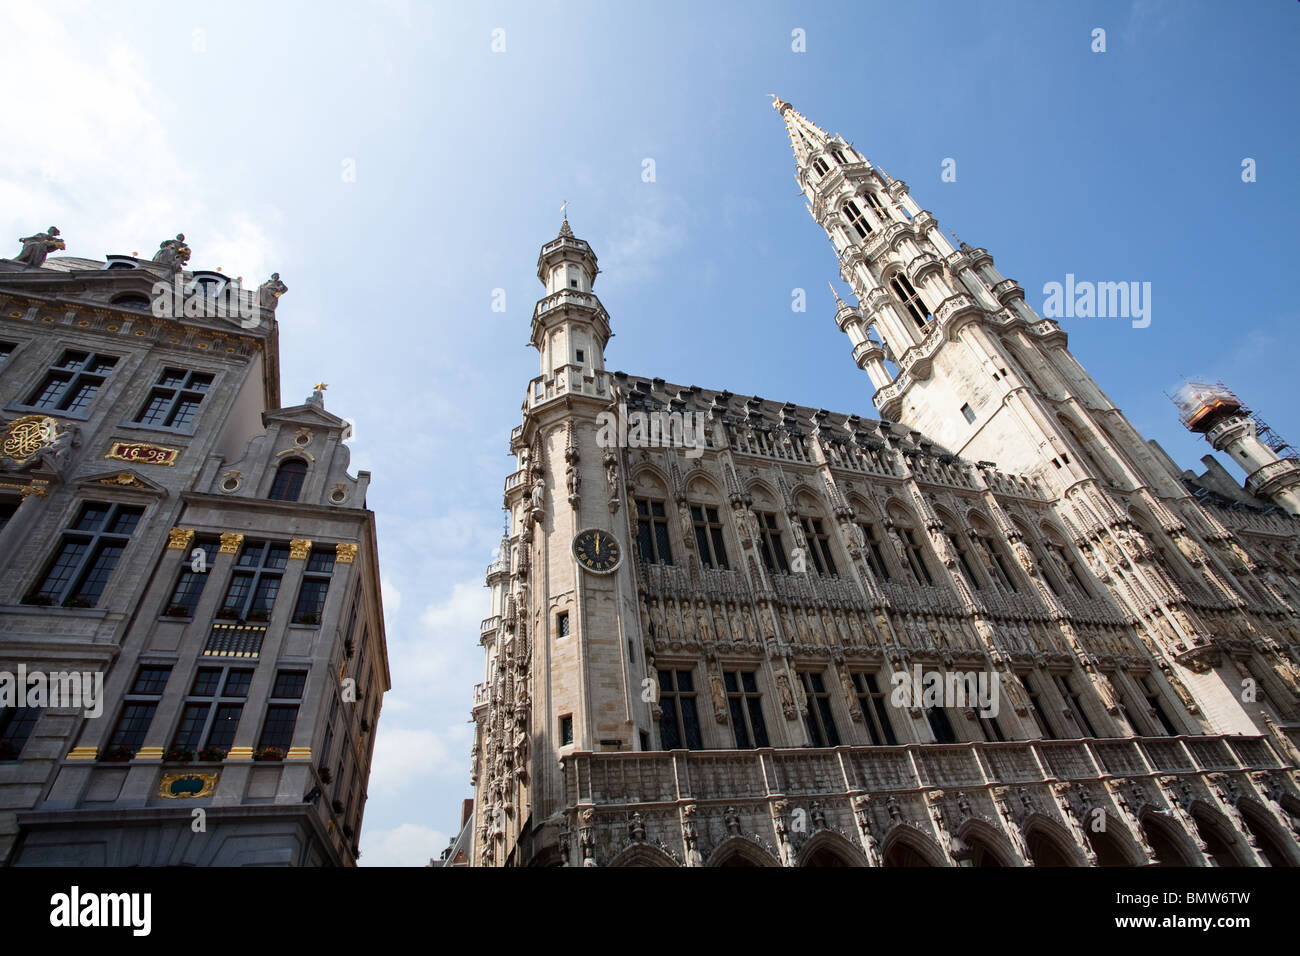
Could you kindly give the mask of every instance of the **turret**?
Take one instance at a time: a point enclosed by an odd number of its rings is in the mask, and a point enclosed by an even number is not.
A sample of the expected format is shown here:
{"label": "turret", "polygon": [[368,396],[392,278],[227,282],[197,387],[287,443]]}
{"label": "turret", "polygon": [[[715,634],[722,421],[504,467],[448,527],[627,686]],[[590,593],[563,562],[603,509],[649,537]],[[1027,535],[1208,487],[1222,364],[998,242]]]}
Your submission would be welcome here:
{"label": "turret", "polygon": [[1300,515],[1300,464],[1293,449],[1278,437],[1222,383],[1187,382],[1174,396],[1183,424],[1191,431],[1204,435],[1215,449],[1226,454],[1247,473],[1245,487],[1248,492],[1273,503],[1294,515]]}

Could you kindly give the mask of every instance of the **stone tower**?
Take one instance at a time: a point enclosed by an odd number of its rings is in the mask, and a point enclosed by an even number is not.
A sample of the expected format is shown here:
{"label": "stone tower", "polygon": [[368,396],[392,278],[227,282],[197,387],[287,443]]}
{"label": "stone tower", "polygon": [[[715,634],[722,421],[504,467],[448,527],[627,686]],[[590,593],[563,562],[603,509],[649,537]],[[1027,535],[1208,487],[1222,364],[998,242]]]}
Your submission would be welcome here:
{"label": "stone tower", "polygon": [[[1048,491],[1058,516],[1158,654],[1218,718],[1222,731],[1267,730],[1265,722],[1239,699],[1240,676],[1235,668],[1222,669],[1224,641],[1245,640],[1258,631],[1246,611],[1261,583],[1235,581],[1231,568],[1239,563],[1222,522],[1201,507],[1159,450],[1149,446],[1068,349],[1066,332],[1055,322],[1036,315],[1016,281],[1002,277],[987,250],[952,246],[941,233],[935,216],[917,205],[904,182],[892,178],[838,136],[831,136],[787,103],[774,97],[773,106],[785,120],[796,161],[796,177],[814,219],[824,228],[839,256],[841,276],[853,289],[861,310],[840,304],[835,319],[853,343],[854,357],[876,385],[873,401],[883,416],[926,435],[965,459],[997,461],[999,467],[1034,478]],[[1234,447],[1242,464],[1288,470],[1269,475],[1268,491],[1294,504],[1293,484],[1300,480],[1295,464],[1274,464],[1278,456],[1256,439],[1249,420],[1217,411],[1205,427],[1218,426],[1215,448]]]}
{"label": "stone tower", "polygon": [[1273,433],[1224,385],[1188,382],[1175,396],[1182,422],[1189,430],[1203,435],[1217,451],[1223,452],[1247,472],[1246,491],[1272,503],[1294,515],[1300,516],[1300,465],[1294,449],[1274,436],[1272,442],[1265,439]]}
{"label": "stone tower", "polygon": [[[882,420],[605,369],[610,320],[593,291],[596,257],[566,226],[540,253],[538,274],[547,291],[534,310],[531,341],[542,359],[509,442],[517,467],[505,480],[506,534],[487,576],[493,603],[480,631],[485,671],[474,693],[472,865],[662,866],[1300,864],[1300,792],[1293,777],[1300,731],[1300,540],[1294,520],[1256,498],[1221,507],[1134,430],[1067,351],[1064,331],[1036,316],[983,250],[953,249],[899,183],[779,100],[811,212],[829,233],[858,304],[836,299],[836,320],[873,383]],[[977,686],[996,689],[1000,703],[975,701]],[[1113,825],[1101,833],[1083,824],[1101,812]]]}

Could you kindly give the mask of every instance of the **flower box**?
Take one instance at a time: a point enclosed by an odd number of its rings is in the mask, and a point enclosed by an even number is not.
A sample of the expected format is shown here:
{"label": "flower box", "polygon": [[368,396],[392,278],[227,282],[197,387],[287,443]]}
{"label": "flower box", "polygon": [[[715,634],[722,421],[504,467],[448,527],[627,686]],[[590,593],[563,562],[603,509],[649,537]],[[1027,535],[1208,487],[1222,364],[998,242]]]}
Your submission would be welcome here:
{"label": "flower box", "polygon": [[226,760],[228,751],[224,748],[208,746],[201,749],[198,756],[201,761],[218,762]]}
{"label": "flower box", "polygon": [[44,607],[53,606],[55,602],[53,596],[46,594],[30,594],[21,598],[20,604],[26,605]]}
{"label": "flower box", "polygon": [[174,748],[168,751],[164,754],[163,761],[171,763],[182,763],[192,761],[195,755],[193,749],[183,748]]}
{"label": "flower box", "polygon": [[129,748],[121,746],[107,748],[99,754],[99,760],[106,762],[128,762],[134,758],[134,752]]}
{"label": "flower box", "polygon": [[163,611],[164,616],[171,617],[191,617],[192,613],[191,609],[184,605],[174,604],[169,606]]}
{"label": "flower box", "polygon": [[93,602],[86,598],[78,596],[71,596],[63,601],[63,607],[68,608],[76,608],[85,609],[93,607]]}
{"label": "flower box", "polygon": [[285,751],[276,747],[258,748],[253,752],[252,759],[256,761],[282,761],[285,757]]}

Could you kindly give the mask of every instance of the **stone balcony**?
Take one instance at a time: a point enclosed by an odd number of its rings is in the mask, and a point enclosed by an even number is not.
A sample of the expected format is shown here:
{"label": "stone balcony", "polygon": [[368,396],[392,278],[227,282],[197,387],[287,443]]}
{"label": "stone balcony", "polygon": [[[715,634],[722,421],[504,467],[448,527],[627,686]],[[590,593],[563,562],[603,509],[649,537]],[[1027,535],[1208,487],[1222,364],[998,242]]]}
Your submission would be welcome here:
{"label": "stone balcony", "polygon": [[[563,804],[529,840],[529,855],[572,865],[995,865],[1141,865],[1176,862],[1186,865],[1267,865],[1266,851],[1300,861],[1300,849],[1288,815],[1300,813],[1300,792],[1295,773],[1261,737],[1239,736],[1182,737],[1028,741],[871,747],[571,754],[562,760]],[[1109,823],[1098,836],[1096,820]]]}

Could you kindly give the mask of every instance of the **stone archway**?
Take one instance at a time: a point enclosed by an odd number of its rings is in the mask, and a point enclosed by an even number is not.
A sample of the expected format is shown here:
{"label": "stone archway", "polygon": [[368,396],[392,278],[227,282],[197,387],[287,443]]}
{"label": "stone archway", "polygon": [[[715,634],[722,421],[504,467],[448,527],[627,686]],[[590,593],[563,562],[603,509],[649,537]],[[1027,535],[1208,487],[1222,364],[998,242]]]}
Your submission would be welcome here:
{"label": "stone archway", "polygon": [[1096,866],[1101,867],[1127,867],[1140,865],[1134,857],[1112,833],[1104,830],[1100,831],[1086,830],[1086,835],[1090,845],[1096,857]]}
{"label": "stone archway", "polygon": [[882,865],[888,867],[936,867],[948,865],[940,850],[928,837],[911,827],[904,825],[896,827],[886,839],[882,855]]}
{"label": "stone archway", "polygon": [[1202,840],[1206,846],[1206,853],[1219,868],[1240,867],[1254,865],[1255,860],[1246,858],[1244,843],[1221,815],[1207,809],[1202,804],[1192,808],[1191,814]]}
{"label": "stone archway", "polygon": [[958,861],[959,866],[978,868],[993,868],[1018,866],[1017,857],[1003,836],[990,826],[978,820],[971,820],[958,831],[955,845],[960,848],[954,851],[954,856]]}
{"label": "stone archway", "polygon": [[845,839],[837,834],[824,831],[816,834],[807,841],[798,853],[798,866],[803,867],[864,867],[868,865],[862,853]]}
{"label": "stone archway", "polygon": [[1155,854],[1155,866],[1175,866],[1182,867],[1201,866],[1198,852],[1194,854],[1188,845],[1190,838],[1172,825],[1150,813],[1143,816],[1140,823],[1142,832]]}
{"label": "stone archway", "polygon": [[1040,816],[1024,824],[1025,837],[1029,852],[1035,866],[1042,867],[1074,867],[1089,866],[1088,861],[1068,833],[1056,823]]}
{"label": "stone archway", "polygon": [[608,863],[608,867],[676,867],[680,865],[659,848],[645,845],[635,845],[624,850]]}
{"label": "stone archway", "polygon": [[706,866],[713,868],[720,867],[775,867],[781,864],[755,843],[743,837],[733,836],[718,846],[710,856]]}
{"label": "stone archway", "polygon": [[1250,834],[1255,838],[1258,851],[1272,867],[1295,867],[1300,859],[1300,853],[1297,849],[1294,842],[1265,810],[1248,800],[1242,799],[1237,804],[1244,825]]}

